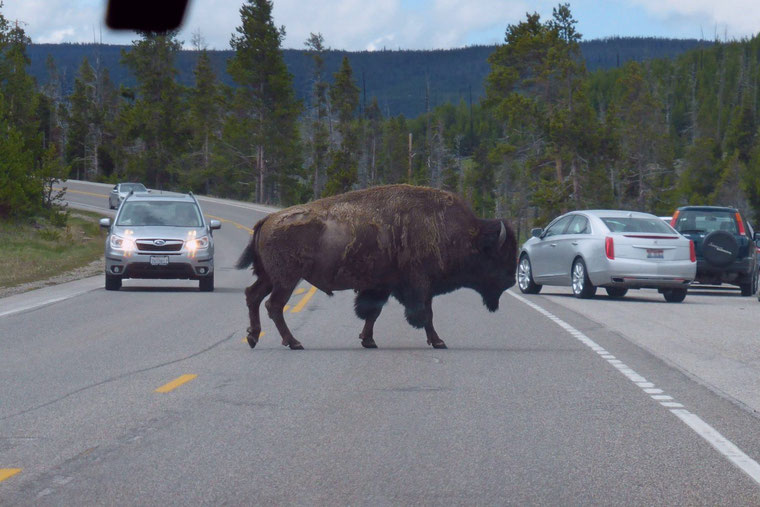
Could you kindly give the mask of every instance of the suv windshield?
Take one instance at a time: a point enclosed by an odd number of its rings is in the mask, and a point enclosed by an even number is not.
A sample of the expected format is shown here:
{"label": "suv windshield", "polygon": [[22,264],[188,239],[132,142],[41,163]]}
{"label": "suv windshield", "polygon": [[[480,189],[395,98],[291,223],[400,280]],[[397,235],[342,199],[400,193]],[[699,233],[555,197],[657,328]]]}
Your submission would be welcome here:
{"label": "suv windshield", "polygon": [[153,201],[128,201],[122,205],[116,225],[121,226],[167,226],[190,227],[202,227],[202,221],[198,207],[191,202]]}
{"label": "suv windshield", "polygon": [[673,234],[671,227],[657,217],[647,218],[619,217],[602,217],[601,219],[611,232],[636,233],[654,233]]}
{"label": "suv windshield", "polygon": [[130,183],[126,184],[120,184],[120,192],[128,192],[132,191],[137,192],[144,192],[148,189],[142,184],[138,183]]}
{"label": "suv windshield", "polygon": [[693,210],[684,210],[679,213],[678,218],[675,225],[675,229],[681,233],[709,233],[718,230],[726,231],[735,234],[739,232],[736,223],[735,212],[711,210],[707,211]]}

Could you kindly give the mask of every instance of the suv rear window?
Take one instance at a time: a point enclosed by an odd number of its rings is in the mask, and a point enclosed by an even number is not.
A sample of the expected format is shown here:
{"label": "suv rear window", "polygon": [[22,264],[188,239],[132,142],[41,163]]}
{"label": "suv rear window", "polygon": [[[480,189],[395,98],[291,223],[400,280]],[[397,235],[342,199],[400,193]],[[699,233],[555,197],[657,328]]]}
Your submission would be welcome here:
{"label": "suv rear window", "polygon": [[718,230],[723,230],[734,234],[738,233],[735,214],[734,212],[726,211],[713,211],[685,210],[680,212],[674,227],[679,233],[709,233]]}
{"label": "suv rear window", "polygon": [[190,227],[199,227],[203,225],[198,207],[194,203],[188,202],[156,201],[126,201],[121,208],[116,225],[121,226],[167,226]]}
{"label": "suv rear window", "polygon": [[654,233],[673,234],[672,228],[659,218],[655,217],[650,218],[618,217],[602,217],[601,219],[611,232],[636,233]]}

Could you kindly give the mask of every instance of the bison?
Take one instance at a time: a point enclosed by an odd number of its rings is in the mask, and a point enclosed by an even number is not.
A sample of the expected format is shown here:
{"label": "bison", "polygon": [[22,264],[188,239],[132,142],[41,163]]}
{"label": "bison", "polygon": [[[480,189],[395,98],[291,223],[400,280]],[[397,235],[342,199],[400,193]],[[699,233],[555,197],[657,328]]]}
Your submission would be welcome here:
{"label": "bison", "polygon": [[414,328],[425,328],[428,344],[441,349],[447,347],[433,328],[432,297],[464,287],[470,288],[481,294],[484,305],[492,312],[498,309],[500,295],[515,283],[516,259],[516,240],[511,227],[503,220],[478,219],[462,200],[453,193],[437,189],[405,185],[389,185],[354,191],[287,208],[269,215],[254,225],[252,237],[237,263],[238,270],[252,265],[257,279],[245,292],[250,321],[246,339],[252,349],[257,344],[260,333],[259,305],[271,293],[265,305],[282,338],[282,344],[294,349],[304,349],[288,328],[283,317],[283,309],[301,278],[331,296],[334,291],[352,289],[356,292],[355,314],[366,322],[359,337],[364,348],[377,348],[373,335],[374,324],[391,294],[404,306],[406,319]]}

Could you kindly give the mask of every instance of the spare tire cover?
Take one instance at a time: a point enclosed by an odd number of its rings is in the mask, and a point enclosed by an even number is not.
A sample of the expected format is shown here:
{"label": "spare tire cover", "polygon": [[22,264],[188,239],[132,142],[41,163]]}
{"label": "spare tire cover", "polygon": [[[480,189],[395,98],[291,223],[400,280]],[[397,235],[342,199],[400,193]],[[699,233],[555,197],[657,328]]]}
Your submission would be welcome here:
{"label": "spare tire cover", "polygon": [[732,263],[737,257],[739,249],[738,242],[732,233],[725,231],[714,231],[706,236],[702,245],[702,253],[706,261],[715,266],[720,267],[726,266]]}

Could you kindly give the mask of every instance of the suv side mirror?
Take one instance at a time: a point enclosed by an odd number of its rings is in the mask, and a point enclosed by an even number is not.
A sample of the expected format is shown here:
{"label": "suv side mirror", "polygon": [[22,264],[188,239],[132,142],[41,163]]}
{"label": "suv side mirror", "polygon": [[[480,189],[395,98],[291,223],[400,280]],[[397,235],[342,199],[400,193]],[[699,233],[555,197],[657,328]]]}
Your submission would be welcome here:
{"label": "suv side mirror", "polygon": [[755,232],[754,235],[754,241],[756,242],[760,241],[760,232]]}
{"label": "suv side mirror", "polygon": [[531,236],[534,237],[540,237],[541,233],[542,235],[543,229],[541,228],[534,228],[532,229],[531,230]]}
{"label": "suv side mirror", "polygon": [[221,223],[219,220],[210,220],[209,223],[209,228],[212,230],[217,230],[221,229],[222,224]]}
{"label": "suv side mirror", "polygon": [[107,229],[111,227],[111,223],[110,218],[103,218],[99,220],[99,224],[101,228],[103,228]]}

